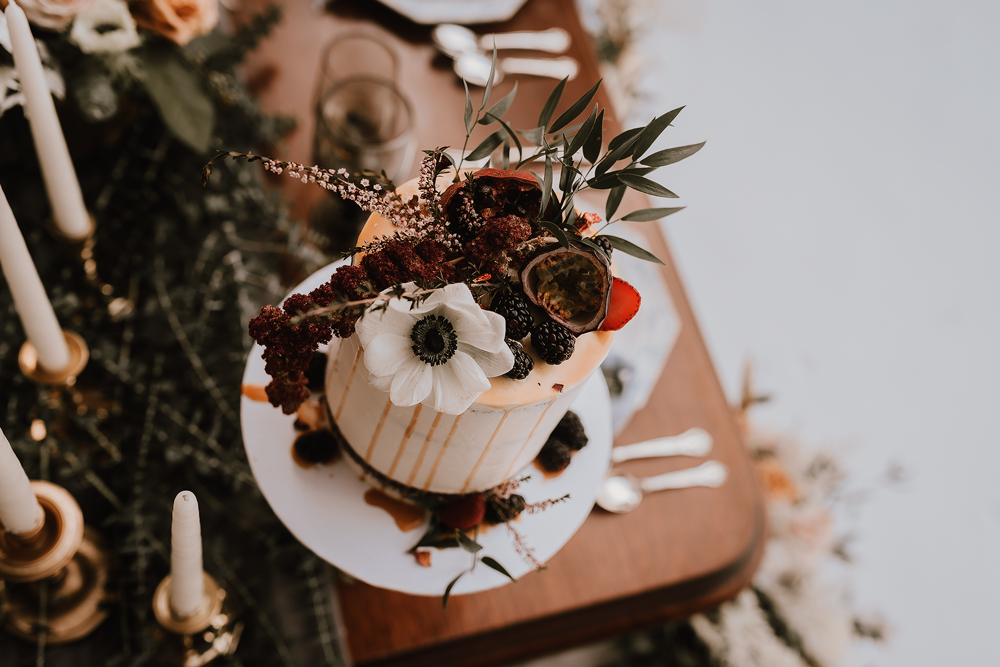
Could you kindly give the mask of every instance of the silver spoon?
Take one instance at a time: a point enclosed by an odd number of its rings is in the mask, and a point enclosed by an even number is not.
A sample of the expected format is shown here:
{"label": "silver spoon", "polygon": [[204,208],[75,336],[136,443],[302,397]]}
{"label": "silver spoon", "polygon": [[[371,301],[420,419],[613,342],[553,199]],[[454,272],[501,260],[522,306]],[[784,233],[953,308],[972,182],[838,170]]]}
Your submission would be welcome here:
{"label": "silver spoon", "polygon": [[640,458],[648,458],[680,455],[701,457],[706,455],[711,451],[713,444],[713,437],[703,429],[695,427],[675,436],[664,437],[638,443],[612,448],[611,463],[617,463]]}
{"label": "silver spoon", "polygon": [[716,488],[722,485],[727,479],[728,471],[723,463],[716,461],[708,461],[696,467],[667,473],[642,479],[638,479],[630,475],[618,475],[605,478],[599,487],[596,500],[597,505],[610,512],[619,513],[626,513],[638,507],[644,494],[662,490],[687,488],[701,486]]}
{"label": "silver spoon", "polygon": [[[500,83],[506,74],[521,74],[561,79],[565,78],[574,79],[579,71],[579,65],[574,58],[565,57],[554,59],[504,58],[498,60],[494,83]],[[492,64],[492,58],[479,52],[466,52],[456,55],[453,66],[456,73],[470,84],[483,87],[487,83]]]}
{"label": "silver spoon", "polygon": [[509,49],[535,50],[556,53],[561,53],[567,50],[571,41],[569,33],[560,27],[544,31],[532,31],[501,33],[480,36],[463,26],[452,24],[442,24],[435,27],[432,33],[432,40],[441,52],[453,58],[457,57],[460,53],[482,51],[491,52],[495,45],[498,50]]}

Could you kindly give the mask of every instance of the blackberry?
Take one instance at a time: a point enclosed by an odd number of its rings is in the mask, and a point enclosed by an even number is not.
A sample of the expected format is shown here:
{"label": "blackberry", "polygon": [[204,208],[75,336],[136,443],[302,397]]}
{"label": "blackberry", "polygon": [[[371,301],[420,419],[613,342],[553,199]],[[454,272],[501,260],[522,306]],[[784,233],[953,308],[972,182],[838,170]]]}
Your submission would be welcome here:
{"label": "blackberry", "polygon": [[506,337],[516,340],[521,340],[529,334],[533,325],[533,319],[527,298],[523,294],[512,291],[497,293],[491,301],[490,310],[502,316],[506,321]]}
{"label": "blackberry", "polygon": [[487,499],[486,512],[485,518],[489,523],[496,524],[509,522],[517,517],[526,508],[526,502],[522,495],[517,494],[513,494],[506,498],[500,498],[492,496]]}
{"label": "blackberry", "polygon": [[558,365],[569,359],[573,353],[575,346],[575,338],[569,330],[554,321],[549,320],[536,326],[531,335],[531,341],[534,348],[543,361],[551,365]]}
{"label": "blackberry", "polygon": [[506,342],[514,355],[514,364],[511,370],[506,373],[506,377],[517,380],[525,379],[534,368],[534,361],[527,353],[523,351],[523,346],[519,341],[507,339]]}
{"label": "blackberry", "polygon": [[613,245],[611,241],[608,237],[604,236],[596,236],[593,240],[606,251],[607,255],[610,257],[612,253],[613,249]]}
{"label": "blackberry", "polygon": [[329,463],[335,457],[339,450],[339,443],[336,436],[329,430],[314,430],[305,432],[297,437],[294,443],[295,454],[306,463],[315,464]]}
{"label": "blackberry", "polygon": [[578,451],[588,444],[588,438],[578,414],[568,410],[552,432],[550,437],[559,439],[569,446],[571,450]]}
{"label": "blackberry", "polygon": [[550,438],[543,447],[536,458],[538,462],[545,471],[552,473],[557,473],[562,471],[569,465],[572,455],[572,451],[567,444],[556,438]]}

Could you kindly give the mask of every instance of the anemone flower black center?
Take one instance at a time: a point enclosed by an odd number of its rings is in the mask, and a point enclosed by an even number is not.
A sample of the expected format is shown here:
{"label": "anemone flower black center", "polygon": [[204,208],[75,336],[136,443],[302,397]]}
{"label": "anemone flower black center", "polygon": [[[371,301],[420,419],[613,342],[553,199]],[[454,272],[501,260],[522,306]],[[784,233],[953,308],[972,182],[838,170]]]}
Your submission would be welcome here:
{"label": "anemone flower black center", "polygon": [[411,330],[410,337],[413,342],[411,348],[414,354],[427,364],[434,366],[446,363],[457,351],[458,337],[451,322],[443,316],[435,315],[429,315],[416,322]]}

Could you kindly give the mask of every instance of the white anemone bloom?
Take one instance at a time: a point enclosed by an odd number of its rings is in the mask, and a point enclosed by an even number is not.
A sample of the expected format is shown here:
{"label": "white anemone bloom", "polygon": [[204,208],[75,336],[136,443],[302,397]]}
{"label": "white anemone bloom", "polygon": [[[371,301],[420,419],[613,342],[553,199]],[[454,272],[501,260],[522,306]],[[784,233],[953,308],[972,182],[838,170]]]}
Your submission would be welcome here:
{"label": "white anemone bloom", "polygon": [[[514,363],[513,353],[505,342],[505,319],[498,314],[481,309],[464,283],[456,283],[437,290],[416,306],[406,299],[395,297],[389,300],[384,310],[369,310],[355,327],[364,350],[364,361],[369,373],[369,383],[389,393],[392,404],[403,407],[424,403],[441,412],[456,415],[466,411],[481,393],[490,388],[489,378],[499,376],[511,370]],[[408,292],[417,288],[412,282],[403,286]]]}
{"label": "white anemone bloom", "polygon": [[98,0],[95,4],[80,12],[75,19],[69,35],[70,40],[79,46],[84,53],[117,53],[129,50],[140,44],[140,38],[137,32],[136,24],[131,15],[127,4],[121,0]]}

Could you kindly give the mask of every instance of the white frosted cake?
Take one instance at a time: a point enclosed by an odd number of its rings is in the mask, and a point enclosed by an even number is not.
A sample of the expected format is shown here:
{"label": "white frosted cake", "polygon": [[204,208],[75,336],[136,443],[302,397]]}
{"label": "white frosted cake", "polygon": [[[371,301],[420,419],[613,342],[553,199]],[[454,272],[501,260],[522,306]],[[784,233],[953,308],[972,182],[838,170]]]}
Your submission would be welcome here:
{"label": "white frosted cake", "polygon": [[[358,335],[344,339],[334,338],[330,346],[325,385],[330,415],[352,451],[344,458],[374,485],[399,493],[466,494],[488,490],[508,480],[532,462],[590,374],[597,369],[609,351],[614,331],[594,331],[577,336],[572,357],[559,365],[543,363],[526,338],[523,350],[533,357],[534,367],[525,379],[515,380],[504,376],[490,377],[490,388],[481,394],[467,410],[457,415],[441,413],[426,403],[405,407],[394,405],[388,393],[371,385]],[[361,234],[359,245],[393,233],[397,229],[383,217],[373,213]],[[417,192],[416,180],[397,187],[404,200]]]}

